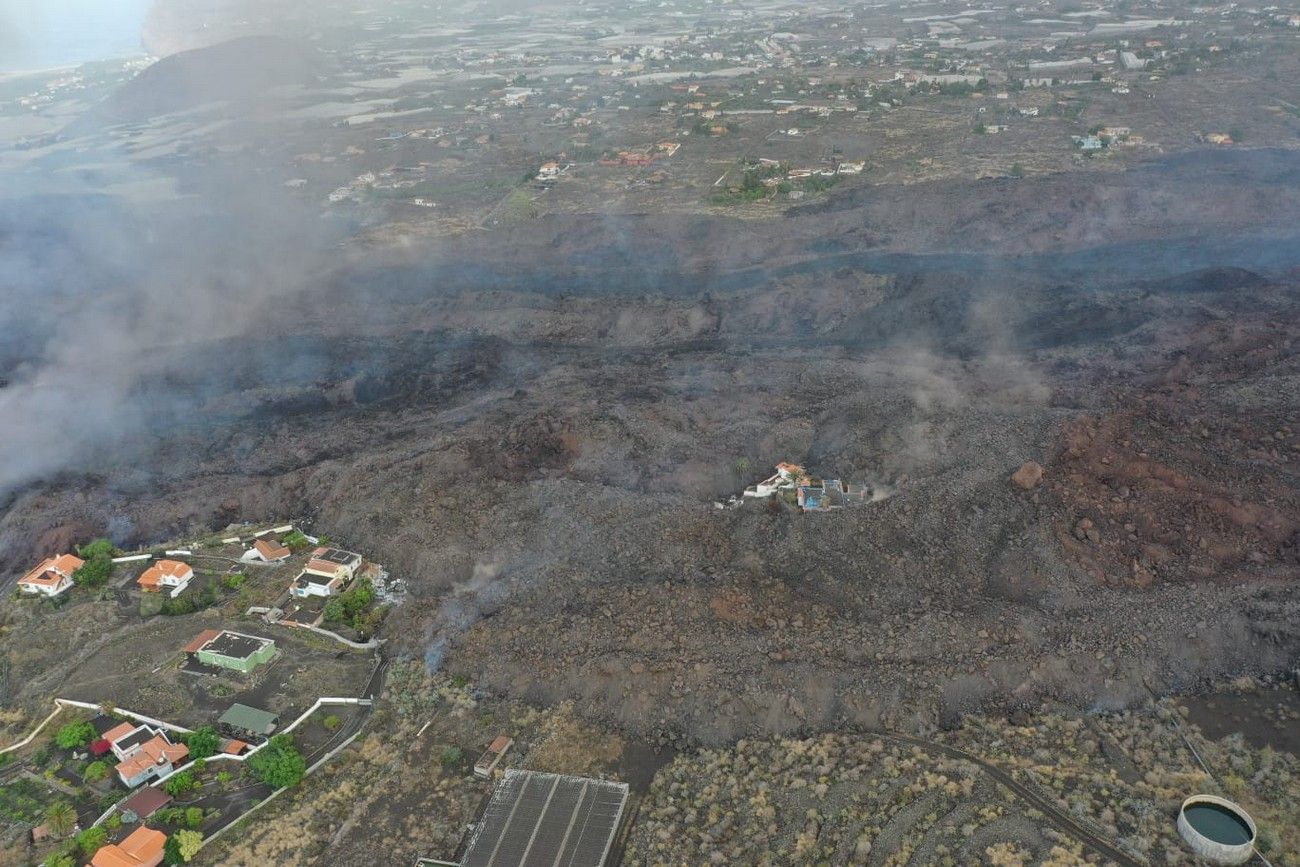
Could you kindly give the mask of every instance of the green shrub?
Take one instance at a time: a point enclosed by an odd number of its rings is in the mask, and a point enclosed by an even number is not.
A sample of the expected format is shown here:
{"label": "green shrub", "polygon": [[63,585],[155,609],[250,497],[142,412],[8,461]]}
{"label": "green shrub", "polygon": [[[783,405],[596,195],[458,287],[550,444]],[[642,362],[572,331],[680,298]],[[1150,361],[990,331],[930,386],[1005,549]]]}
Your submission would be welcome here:
{"label": "green shrub", "polygon": [[76,825],[78,817],[74,808],[66,801],[61,800],[51,803],[45,810],[45,822],[48,830],[56,838],[62,839],[71,833]]}
{"label": "green shrub", "polygon": [[163,783],[164,792],[174,797],[178,797],[195,788],[199,785],[191,771],[187,770],[174,774]]}
{"label": "green shrub", "polygon": [[180,863],[188,863],[199,851],[203,841],[203,834],[193,829],[180,831],[167,842],[176,841],[172,852],[180,858]]}
{"label": "green shrub", "polygon": [[77,845],[86,856],[93,856],[107,841],[107,831],[101,827],[93,827],[80,832],[75,839]]}
{"label": "green shrub", "polygon": [[97,760],[88,764],[83,773],[83,779],[87,782],[92,783],[101,781],[107,778],[109,774],[109,766],[108,762],[101,760]]}
{"label": "green shrub", "polygon": [[441,752],[440,759],[442,766],[446,769],[458,768],[463,762],[464,758],[463,749],[453,745],[448,745],[443,748]]}
{"label": "green shrub", "polygon": [[73,581],[78,585],[94,588],[105,585],[111,576],[113,565],[111,561],[116,549],[108,539],[96,539],[78,549],[79,556],[86,562],[72,574]]}
{"label": "green shrub", "polygon": [[55,740],[59,747],[70,750],[84,748],[96,735],[96,731],[90,723],[85,721],[79,721],[66,724],[58,730]]}
{"label": "green shrub", "polygon": [[185,820],[186,808],[180,807],[167,807],[157,811],[154,815],[159,823],[171,825],[179,825],[183,824]]}
{"label": "green shrub", "polygon": [[187,596],[183,596],[176,598],[168,598],[163,601],[161,608],[161,614],[169,616],[179,616],[193,613],[196,609],[195,603]]}
{"label": "green shrub", "polygon": [[246,765],[256,779],[277,789],[291,787],[301,781],[306,771],[306,761],[294,746],[292,736],[287,733],[273,736],[268,743],[248,760]]}
{"label": "green shrub", "polygon": [[216,754],[220,746],[220,736],[213,726],[205,725],[183,736],[182,740],[189,749],[190,757],[197,760],[206,759]]}
{"label": "green shrub", "polygon": [[336,715],[331,714],[326,716],[323,721],[323,724],[326,729],[332,732],[337,730],[341,724],[340,718]]}

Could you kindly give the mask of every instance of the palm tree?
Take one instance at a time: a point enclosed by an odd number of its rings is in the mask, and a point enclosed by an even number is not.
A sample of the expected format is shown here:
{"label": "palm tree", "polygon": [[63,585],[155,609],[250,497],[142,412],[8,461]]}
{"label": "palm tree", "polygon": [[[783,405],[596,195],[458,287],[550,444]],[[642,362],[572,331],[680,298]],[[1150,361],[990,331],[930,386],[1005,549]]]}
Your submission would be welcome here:
{"label": "palm tree", "polygon": [[46,825],[53,837],[64,838],[70,835],[76,827],[78,817],[76,812],[67,801],[56,801],[49,805],[46,812]]}

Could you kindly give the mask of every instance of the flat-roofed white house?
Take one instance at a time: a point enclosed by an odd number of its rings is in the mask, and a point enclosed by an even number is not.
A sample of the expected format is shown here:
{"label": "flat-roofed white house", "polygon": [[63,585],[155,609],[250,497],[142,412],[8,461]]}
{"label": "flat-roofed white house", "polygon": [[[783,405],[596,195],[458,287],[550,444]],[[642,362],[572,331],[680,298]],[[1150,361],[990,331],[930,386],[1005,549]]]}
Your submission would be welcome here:
{"label": "flat-roofed white house", "polygon": [[293,595],[301,598],[312,597],[328,597],[342,592],[352,580],[363,562],[361,555],[335,548],[319,547],[313,551],[310,559],[302,572],[293,582],[290,588]]}

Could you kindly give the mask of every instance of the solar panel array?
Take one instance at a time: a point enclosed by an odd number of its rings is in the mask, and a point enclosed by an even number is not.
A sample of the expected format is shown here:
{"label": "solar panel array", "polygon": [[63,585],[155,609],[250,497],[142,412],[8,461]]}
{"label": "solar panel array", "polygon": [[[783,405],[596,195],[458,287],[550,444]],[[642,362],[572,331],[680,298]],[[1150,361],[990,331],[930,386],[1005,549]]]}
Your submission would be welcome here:
{"label": "solar panel array", "polygon": [[602,867],[616,833],[628,795],[627,784],[511,769],[496,788],[462,860],[462,867]]}

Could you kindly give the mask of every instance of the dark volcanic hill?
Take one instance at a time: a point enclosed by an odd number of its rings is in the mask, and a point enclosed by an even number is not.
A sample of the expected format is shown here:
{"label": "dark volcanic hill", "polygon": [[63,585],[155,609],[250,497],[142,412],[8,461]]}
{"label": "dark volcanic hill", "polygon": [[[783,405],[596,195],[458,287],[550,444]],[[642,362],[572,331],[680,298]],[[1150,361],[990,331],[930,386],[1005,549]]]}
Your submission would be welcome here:
{"label": "dark volcanic hill", "polygon": [[293,39],[277,36],[246,36],[203,48],[180,52],[161,59],[121,87],[89,115],[88,120],[101,123],[138,122],[219,102],[239,103],[241,113],[247,113],[250,107],[271,102],[275,88],[290,86],[311,86],[330,71],[331,65],[328,58],[312,46]]}

